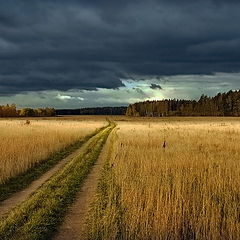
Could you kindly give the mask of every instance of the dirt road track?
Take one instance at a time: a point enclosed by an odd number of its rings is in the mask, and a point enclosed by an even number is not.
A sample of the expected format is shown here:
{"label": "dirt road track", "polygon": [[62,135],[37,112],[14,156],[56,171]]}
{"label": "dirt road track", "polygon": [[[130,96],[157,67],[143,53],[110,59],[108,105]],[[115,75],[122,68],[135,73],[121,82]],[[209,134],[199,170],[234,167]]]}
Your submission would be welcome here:
{"label": "dirt road track", "polygon": [[57,233],[53,238],[53,240],[76,240],[87,239],[86,232],[86,219],[88,212],[89,208],[97,188],[98,180],[100,178],[101,170],[104,164],[105,160],[105,153],[109,139],[108,139],[104,146],[96,164],[94,166],[91,172],[86,179],[83,184],[79,193],[78,193],[75,201],[68,211],[68,212],[63,223],[59,228]]}
{"label": "dirt road track", "polygon": [[0,217],[1,217],[5,215],[11,210],[18,205],[27,199],[34,192],[45,182],[53,176],[58,170],[62,168],[65,164],[76,156],[78,156],[81,151],[84,144],[83,145],[83,146],[71,154],[62,160],[51,169],[44,174],[39,178],[31,183],[28,187],[21,191],[14,194],[9,198],[1,202],[0,203]]}

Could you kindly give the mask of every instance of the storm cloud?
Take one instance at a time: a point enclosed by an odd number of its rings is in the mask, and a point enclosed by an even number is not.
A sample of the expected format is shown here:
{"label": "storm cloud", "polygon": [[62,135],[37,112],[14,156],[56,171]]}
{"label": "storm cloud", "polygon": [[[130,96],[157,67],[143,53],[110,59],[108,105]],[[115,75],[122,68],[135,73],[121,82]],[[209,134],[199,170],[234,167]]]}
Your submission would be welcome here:
{"label": "storm cloud", "polygon": [[158,84],[154,84],[153,82],[150,86],[151,89],[156,89],[161,90],[163,88]]}
{"label": "storm cloud", "polygon": [[[142,78],[147,79],[155,77],[161,79],[168,76],[187,75],[210,75],[217,72],[228,73],[240,72],[240,27],[239,1],[210,0],[196,1],[186,0],[182,1],[152,0],[112,1],[82,0],[78,1],[70,0],[46,0],[42,1],[30,0],[19,1],[15,0],[1,2],[0,13],[0,96],[6,96],[34,91],[67,91],[75,89],[91,91],[101,89],[118,89],[124,87],[123,79],[128,79],[130,75],[135,77],[137,81]],[[186,79],[186,84],[190,83]],[[221,84],[221,80],[216,84]]]}

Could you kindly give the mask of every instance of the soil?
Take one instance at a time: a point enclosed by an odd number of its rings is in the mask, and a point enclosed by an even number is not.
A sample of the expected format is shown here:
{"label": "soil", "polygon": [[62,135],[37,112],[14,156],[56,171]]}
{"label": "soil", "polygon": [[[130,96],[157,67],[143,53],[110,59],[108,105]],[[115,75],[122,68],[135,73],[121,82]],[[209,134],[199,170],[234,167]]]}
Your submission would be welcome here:
{"label": "soil", "polygon": [[100,179],[101,170],[103,166],[105,161],[105,157],[104,153],[106,149],[107,141],[104,146],[96,164],[93,167],[91,172],[85,180],[73,204],[69,209],[65,218],[64,222],[60,226],[57,233],[53,238],[53,240],[72,240],[87,239],[86,224],[86,220],[89,208],[92,201],[97,187],[99,177]]}
{"label": "soil", "polygon": [[31,194],[35,192],[38,188],[55,174],[59,169],[63,168],[65,164],[79,154],[82,150],[83,146],[62,160],[52,168],[41,176],[41,177],[34,181],[26,188],[12,195],[7,199],[1,202],[0,203],[0,217],[7,215],[7,213],[20,204],[24,201],[28,199]]}

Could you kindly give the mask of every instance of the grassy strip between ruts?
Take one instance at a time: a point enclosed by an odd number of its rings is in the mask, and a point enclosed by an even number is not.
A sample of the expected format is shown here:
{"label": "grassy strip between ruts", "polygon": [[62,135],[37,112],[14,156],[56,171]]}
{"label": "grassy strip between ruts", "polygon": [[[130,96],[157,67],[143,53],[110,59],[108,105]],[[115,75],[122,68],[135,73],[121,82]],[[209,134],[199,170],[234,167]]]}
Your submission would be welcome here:
{"label": "grassy strip between ruts", "polygon": [[83,181],[90,171],[96,161],[109,134],[116,125],[112,122],[111,124],[89,140],[86,144],[81,154],[68,162],[64,168],[57,173],[27,200],[11,212],[6,219],[3,219],[0,224],[0,239],[5,240],[14,240],[12,239],[25,240],[50,239],[50,238],[56,229],[57,225],[61,222],[68,207],[73,201]]}
{"label": "grassy strip between ruts", "polygon": [[114,156],[112,156],[112,151],[113,144],[117,135],[113,134],[109,140],[107,154],[105,163],[98,183],[97,192],[95,197],[91,205],[87,220],[88,235],[88,239],[91,240],[121,239],[122,226],[121,224],[122,220],[122,216],[124,212],[124,208],[120,202],[121,194],[121,188],[116,184],[115,177],[114,169],[112,160],[114,160]]}
{"label": "grassy strip between ruts", "polygon": [[17,192],[27,187],[30,183],[38,178],[43,174],[49,170],[55,165],[63,159],[72,153],[79,148],[92,137],[98,133],[103,129],[106,127],[103,127],[86,136],[67,146],[61,150],[57,152],[52,153],[48,158],[36,164],[30,168],[25,172],[15,177],[11,178],[6,182],[4,184],[0,184],[0,201],[2,201],[6,199],[12,194]]}

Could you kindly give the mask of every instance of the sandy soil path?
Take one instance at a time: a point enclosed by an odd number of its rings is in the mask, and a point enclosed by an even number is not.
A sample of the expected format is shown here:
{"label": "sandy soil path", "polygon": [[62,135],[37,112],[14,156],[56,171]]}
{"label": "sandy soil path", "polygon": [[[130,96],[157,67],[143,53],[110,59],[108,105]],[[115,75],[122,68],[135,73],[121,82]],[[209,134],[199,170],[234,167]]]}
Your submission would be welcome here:
{"label": "sandy soil path", "polygon": [[0,203],[0,217],[4,217],[11,210],[18,205],[24,201],[34,192],[45,182],[50,178],[60,169],[69,161],[79,154],[82,150],[85,144],[83,144],[80,148],[62,160],[39,178],[31,183],[28,187],[14,194],[9,198],[1,202]]}
{"label": "sandy soil path", "polygon": [[85,180],[73,204],[69,209],[64,221],[60,226],[57,233],[53,238],[53,240],[82,240],[87,239],[86,232],[86,220],[89,208],[92,201],[97,187],[99,177],[100,179],[101,170],[104,164],[106,155],[105,154],[107,149],[107,145],[109,140],[109,135],[108,139],[103,148],[98,159],[91,172]]}

